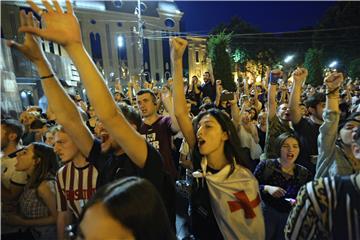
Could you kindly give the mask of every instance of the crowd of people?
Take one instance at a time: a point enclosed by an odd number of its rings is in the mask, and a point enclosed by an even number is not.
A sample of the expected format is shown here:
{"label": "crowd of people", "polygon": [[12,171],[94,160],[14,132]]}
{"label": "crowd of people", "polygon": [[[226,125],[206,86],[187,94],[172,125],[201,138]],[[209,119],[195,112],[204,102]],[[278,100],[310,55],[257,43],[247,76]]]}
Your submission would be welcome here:
{"label": "crowd of people", "polygon": [[[223,89],[222,80],[216,80],[210,71],[204,73],[202,81],[197,75],[185,82],[183,75],[183,56],[188,41],[176,37],[169,39],[173,77],[160,89],[149,83],[129,82],[127,92],[123,92],[120,85],[113,94],[83,45],[80,27],[69,0],[64,11],[57,1],[43,1],[46,11],[29,0],[32,10],[42,17],[42,28],[31,12],[20,11],[20,31],[25,34],[24,43],[9,41],[8,45],[17,49],[36,66],[44,92],[49,101],[46,113],[36,106],[29,107],[16,119],[7,118],[5,111],[1,114],[2,239],[177,239],[176,215],[178,211],[178,192],[186,191],[188,222],[188,239],[360,239],[360,82],[346,79],[341,72],[331,72],[324,77],[323,85],[315,87],[304,84],[309,70],[299,67],[288,75],[278,69],[268,70],[262,81],[249,83],[247,77],[237,83],[237,90],[233,92]],[[41,38],[58,43],[65,49],[77,69],[86,92],[88,101],[67,93],[54,72],[41,47]]]}

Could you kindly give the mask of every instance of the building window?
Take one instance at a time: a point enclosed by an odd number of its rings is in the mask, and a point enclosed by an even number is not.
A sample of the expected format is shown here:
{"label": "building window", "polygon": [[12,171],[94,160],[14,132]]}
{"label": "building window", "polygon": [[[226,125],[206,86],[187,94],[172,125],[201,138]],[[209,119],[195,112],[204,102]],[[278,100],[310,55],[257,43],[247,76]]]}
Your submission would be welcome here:
{"label": "building window", "polygon": [[21,102],[23,107],[25,110],[27,106],[35,105],[34,104],[33,93],[29,90],[23,90],[20,92]]}
{"label": "building window", "polygon": [[102,58],[101,41],[100,34],[98,33],[95,34],[91,32],[90,35],[90,41],[91,47],[92,57],[94,61],[95,62],[99,62],[100,64],[102,68],[103,66]]}
{"label": "building window", "polygon": [[167,18],[166,20],[165,18],[164,25],[168,28],[173,28],[175,25],[175,23],[173,19]]}
{"label": "building window", "polygon": [[199,57],[199,52],[197,49],[195,52],[195,62],[198,63],[200,62]]}
{"label": "building window", "polygon": [[158,73],[155,74],[155,79],[156,81],[160,81],[160,74]]}
{"label": "building window", "polygon": [[122,4],[122,1],[120,0],[113,0],[112,3],[113,6],[117,8],[121,8]]}

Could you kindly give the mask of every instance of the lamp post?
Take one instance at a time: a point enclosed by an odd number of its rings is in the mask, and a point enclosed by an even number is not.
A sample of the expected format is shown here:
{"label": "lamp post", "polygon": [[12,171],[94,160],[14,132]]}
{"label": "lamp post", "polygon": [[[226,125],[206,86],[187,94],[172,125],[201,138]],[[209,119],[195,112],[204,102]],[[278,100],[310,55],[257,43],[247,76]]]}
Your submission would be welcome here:
{"label": "lamp post", "polygon": [[285,57],[284,62],[285,63],[289,63],[293,60],[294,56],[295,55],[289,55]]}
{"label": "lamp post", "polygon": [[333,68],[339,63],[337,61],[333,61],[328,65],[329,68]]}
{"label": "lamp post", "polygon": [[288,78],[291,71],[291,63],[293,60],[295,56],[294,54],[292,55],[287,55],[283,61],[284,61],[284,66],[283,70],[284,74],[285,77],[284,82],[287,83]]}

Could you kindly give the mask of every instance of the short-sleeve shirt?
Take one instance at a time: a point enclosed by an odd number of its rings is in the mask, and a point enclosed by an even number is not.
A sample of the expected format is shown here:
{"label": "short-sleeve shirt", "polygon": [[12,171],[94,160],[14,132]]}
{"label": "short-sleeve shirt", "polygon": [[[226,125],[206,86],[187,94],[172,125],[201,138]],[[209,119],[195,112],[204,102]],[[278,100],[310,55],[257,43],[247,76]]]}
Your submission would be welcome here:
{"label": "short-sleeve shirt", "polygon": [[307,168],[311,171],[313,175],[315,174],[316,162],[315,164],[311,162],[311,155],[318,155],[317,139],[318,139],[320,125],[315,123],[309,119],[302,118],[298,124],[294,124],[293,127],[297,136],[299,137],[301,145],[301,150],[299,156],[297,160],[297,163]]}
{"label": "short-sleeve shirt", "polygon": [[172,136],[177,133],[171,129],[171,118],[167,116],[160,116],[152,125],[148,125],[143,122],[140,128],[139,132],[145,137],[146,141],[150,143],[155,149],[159,151],[163,159],[164,163],[164,170],[168,172],[175,180],[177,176],[177,171],[176,166],[174,160],[172,156],[172,145],[171,147],[172,140]]}
{"label": "short-sleeve shirt", "polygon": [[58,211],[64,211],[69,210],[73,213],[76,218],[79,218],[83,208],[88,201],[94,194],[96,190],[96,184],[98,173],[95,167],[91,163],[83,167],[79,168],[74,165],[73,162],[69,162],[58,170],[56,177],[56,189],[57,207]]}
{"label": "short-sleeve shirt", "polygon": [[202,96],[203,98],[208,97],[213,101],[215,101],[216,95],[216,88],[215,84],[211,84],[213,83],[209,80],[206,84],[205,82],[201,87],[201,90],[203,95]]}
{"label": "short-sleeve shirt", "polygon": [[130,176],[136,176],[144,178],[148,180],[153,184],[160,194],[163,200],[171,222],[175,222],[175,187],[171,178],[163,169],[163,162],[162,157],[159,152],[147,141],[147,150],[148,150],[145,164],[142,169],[132,162],[130,158],[125,154],[118,156],[111,154],[105,154],[101,153],[101,144],[99,140],[95,139],[88,158],[87,159],[98,171],[97,189],[98,188],[117,179],[118,179]]}
{"label": "short-sleeve shirt", "polygon": [[144,168],[140,168],[135,164],[131,160],[125,153],[118,156],[116,156],[112,153],[108,154],[101,153],[101,142],[97,139],[95,139],[91,150],[88,158],[87,159],[90,163],[94,165],[98,171],[97,189],[106,184],[118,179],[131,176],[137,176],[142,177],[147,179],[151,182],[159,189],[159,184],[161,184],[161,172],[163,167],[162,160],[161,156],[157,150],[148,143],[147,142],[147,146],[148,152]]}

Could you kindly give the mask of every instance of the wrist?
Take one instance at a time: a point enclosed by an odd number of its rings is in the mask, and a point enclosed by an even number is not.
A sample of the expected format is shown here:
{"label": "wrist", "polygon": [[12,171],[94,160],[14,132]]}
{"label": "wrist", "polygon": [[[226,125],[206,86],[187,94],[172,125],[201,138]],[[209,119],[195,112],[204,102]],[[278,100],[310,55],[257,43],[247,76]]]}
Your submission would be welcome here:
{"label": "wrist", "polygon": [[65,46],[64,47],[64,48],[69,55],[70,55],[76,51],[83,50],[81,51],[86,51],[84,46],[82,42],[75,42],[70,44],[69,44]]}

